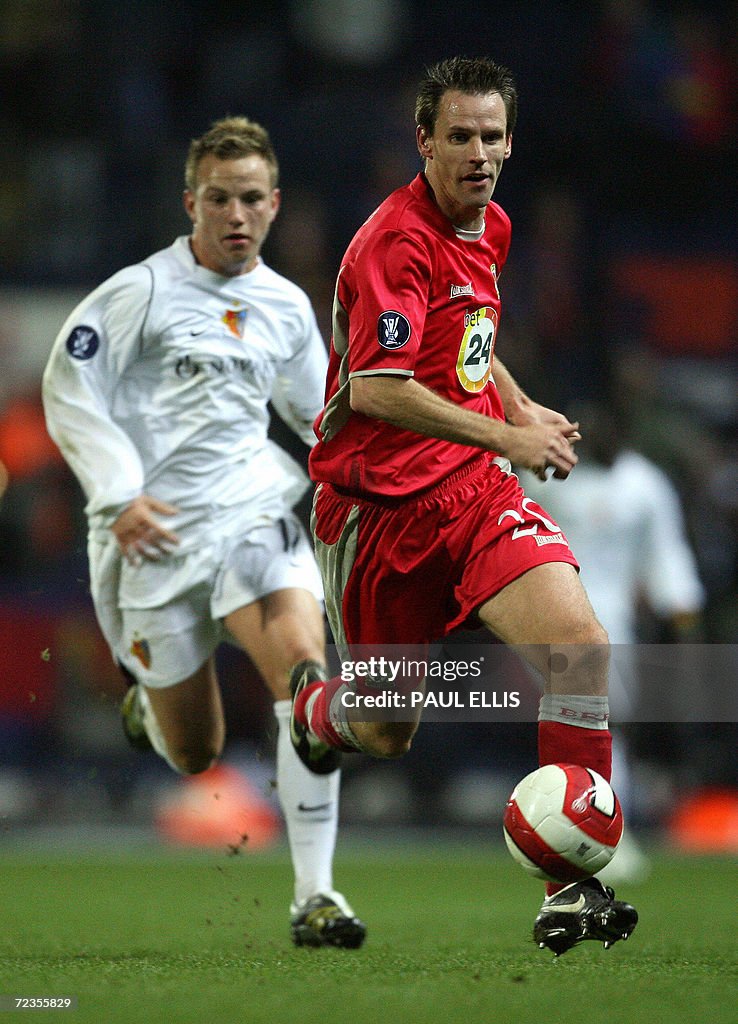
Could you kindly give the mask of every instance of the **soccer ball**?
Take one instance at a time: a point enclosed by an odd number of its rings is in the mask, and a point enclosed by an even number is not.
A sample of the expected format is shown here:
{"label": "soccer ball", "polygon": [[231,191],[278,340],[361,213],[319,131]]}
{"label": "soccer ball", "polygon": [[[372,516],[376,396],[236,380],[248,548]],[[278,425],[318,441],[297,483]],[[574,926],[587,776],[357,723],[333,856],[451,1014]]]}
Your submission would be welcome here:
{"label": "soccer ball", "polygon": [[593,876],[607,865],[615,853],[623,831],[623,816],[617,797],[607,781],[594,770],[571,764],[549,764],[531,773],[517,784],[506,805],[503,822],[505,841],[512,856],[531,876],[551,881],[570,883]]}

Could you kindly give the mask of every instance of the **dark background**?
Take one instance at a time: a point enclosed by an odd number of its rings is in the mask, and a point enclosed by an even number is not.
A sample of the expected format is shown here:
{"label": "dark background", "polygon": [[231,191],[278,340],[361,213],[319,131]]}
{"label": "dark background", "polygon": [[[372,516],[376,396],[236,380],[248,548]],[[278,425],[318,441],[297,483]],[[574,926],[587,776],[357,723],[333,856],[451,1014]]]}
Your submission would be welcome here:
{"label": "dark background", "polygon": [[[82,496],[44,432],[38,387],[45,357],[63,318],[82,295],[123,265],[138,261],[189,229],[180,203],[188,142],[225,113],[244,114],[268,126],[280,158],[283,207],[263,254],[271,265],[306,288],[327,339],[335,272],[352,233],[383,197],[420,170],[412,124],[415,87],[424,65],[455,53],[491,55],[514,70],[521,98],[513,151],[494,197],[513,218],[513,247],[502,278],[504,321],[498,350],[528,392],[561,410],[583,398],[603,400],[622,414],[628,441],[666,470],[680,493],[707,598],[701,636],[707,643],[738,643],[738,277],[736,227],[738,4],[619,0],[590,3],[435,4],[402,0],[272,3],[8,0],[0,5],[0,349],[0,735],[0,817],[28,819],[79,814],[80,803],[120,815],[130,814],[140,764],[121,743],[115,706],[122,690],[89,610]],[[531,768],[535,757],[533,727],[427,726],[402,765],[374,766],[376,786],[400,787],[398,799],[379,810],[412,822],[444,817],[438,793],[460,771]],[[737,784],[734,725],[638,727],[633,738],[655,819],[675,789]],[[269,704],[249,666],[235,651],[222,652],[231,749],[271,757]],[[669,642],[668,626],[643,614],[643,639]]]}

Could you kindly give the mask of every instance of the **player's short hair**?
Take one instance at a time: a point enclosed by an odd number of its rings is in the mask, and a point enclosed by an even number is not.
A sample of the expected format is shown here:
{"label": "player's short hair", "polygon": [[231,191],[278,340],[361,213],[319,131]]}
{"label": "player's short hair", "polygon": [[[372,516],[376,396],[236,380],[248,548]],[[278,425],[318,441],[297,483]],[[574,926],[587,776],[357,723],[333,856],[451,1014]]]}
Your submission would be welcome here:
{"label": "player's short hair", "polygon": [[468,95],[485,95],[497,92],[503,100],[506,112],[506,135],[512,134],[516,123],[518,101],[517,90],[511,71],[487,57],[472,58],[457,56],[440,62],[428,68],[418,90],[415,110],[416,124],[424,129],[429,136],[433,136],[442,97],[448,91],[458,91]]}
{"label": "player's short hair", "polygon": [[207,132],[200,137],[191,141],[185,166],[185,185],[188,190],[195,191],[197,187],[197,171],[200,163],[204,157],[211,154],[220,160],[237,159],[254,154],[263,157],[269,167],[271,187],[277,188],[279,170],[278,163],[268,132],[260,124],[241,116],[228,116],[213,123]]}

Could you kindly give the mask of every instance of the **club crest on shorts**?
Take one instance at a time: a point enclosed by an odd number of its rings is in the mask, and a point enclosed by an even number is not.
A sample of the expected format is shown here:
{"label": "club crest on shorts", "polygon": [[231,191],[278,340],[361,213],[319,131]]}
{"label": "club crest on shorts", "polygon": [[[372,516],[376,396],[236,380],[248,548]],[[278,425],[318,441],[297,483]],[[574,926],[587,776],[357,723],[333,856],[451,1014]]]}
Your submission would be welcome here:
{"label": "club crest on shorts", "polygon": [[130,653],[139,660],[146,669],[150,668],[151,664],[151,652],[149,642],[145,639],[134,638],[130,649]]}
{"label": "club crest on shorts", "polygon": [[405,316],[395,311],[385,311],[378,317],[377,336],[380,346],[389,350],[401,349],[409,341],[411,334],[411,325]]}
{"label": "club crest on shorts", "polygon": [[73,329],[68,338],[66,344],[67,350],[72,357],[82,361],[90,359],[95,355],[99,347],[99,337],[96,331],[91,327],[84,325],[79,325]]}

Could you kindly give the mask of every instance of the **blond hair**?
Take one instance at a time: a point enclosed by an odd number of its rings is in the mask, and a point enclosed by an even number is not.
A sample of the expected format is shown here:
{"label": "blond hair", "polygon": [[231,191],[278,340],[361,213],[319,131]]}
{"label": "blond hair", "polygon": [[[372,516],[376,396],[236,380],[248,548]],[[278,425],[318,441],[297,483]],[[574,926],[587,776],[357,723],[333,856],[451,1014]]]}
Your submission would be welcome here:
{"label": "blond hair", "polygon": [[195,191],[197,187],[197,171],[200,163],[204,157],[211,154],[220,160],[237,159],[254,154],[262,156],[269,168],[271,187],[276,189],[279,171],[277,159],[268,133],[261,125],[242,116],[228,116],[213,123],[209,129],[200,137],[191,141],[185,166],[185,185],[188,190]]}

